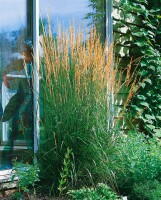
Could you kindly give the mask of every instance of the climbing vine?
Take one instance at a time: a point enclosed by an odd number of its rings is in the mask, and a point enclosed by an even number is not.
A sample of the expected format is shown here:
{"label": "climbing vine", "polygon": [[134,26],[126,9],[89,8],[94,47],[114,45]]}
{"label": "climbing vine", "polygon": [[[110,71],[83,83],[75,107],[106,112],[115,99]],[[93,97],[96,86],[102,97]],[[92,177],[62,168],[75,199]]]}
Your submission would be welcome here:
{"label": "climbing vine", "polygon": [[[140,130],[150,135],[156,135],[157,137],[161,137],[161,38],[161,0],[152,1],[150,0],[114,0],[114,8],[120,11],[120,18],[116,20],[114,15],[114,29],[117,34],[116,41],[120,37],[124,37],[124,43],[121,42],[121,46],[126,46],[129,50],[128,54],[125,54],[123,57],[131,59],[141,58],[138,68],[139,72],[139,78],[138,83],[140,86],[138,93],[133,99],[130,106],[129,110],[131,121],[135,121],[139,126]],[[105,6],[101,6],[105,4],[104,0],[95,1],[97,0],[90,0],[91,4],[90,5],[93,9],[93,11],[87,15],[87,19],[91,17],[100,30],[100,28],[102,21],[102,17],[105,16]],[[119,28],[125,28],[127,32],[123,35],[119,35]],[[140,23],[135,23],[135,19],[139,22]]]}
{"label": "climbing vine", "polygon": [[[161,137],[161,38],[161,10],[159,6],[161,5],[161,1],[157,0],[153,5],[150,0],[120,0],[120,3],[118,9],[125,14],[117,21],[115,26],[119,27],[124,27],[127,29],[126,36],[129,35],[133,40],[124,42],[129,45],[129,57],[133,57],[135,58],[140,57],[142,58],[138,67],[139,71],[140,81],[139,80],[140,87],[139,92],[134,98],[131,103],[130,109],[131,113],[133,119],[137,120],[141,131],[143,131],[148,134],[154,134],[158,137]],[[130,24],[126,19],[135,16],[140,20],[140,25],[138,26],[133,23]],[[116,8],[118,6],[115,2]]]}

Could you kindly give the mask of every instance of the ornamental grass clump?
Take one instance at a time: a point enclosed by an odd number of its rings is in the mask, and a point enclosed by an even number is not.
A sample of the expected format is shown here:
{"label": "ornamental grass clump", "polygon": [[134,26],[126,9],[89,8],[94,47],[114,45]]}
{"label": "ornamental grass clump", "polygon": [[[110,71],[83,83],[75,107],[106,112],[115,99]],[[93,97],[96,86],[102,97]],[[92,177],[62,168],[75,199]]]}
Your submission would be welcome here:
{"label": "ornamental grass clump", "polygon": [[[107,51],[107,44],[102,44],[95,28],[91,28],[86,35],[83,31],[76,31],[72,25],[68,32],[61,31],[60,27],[56,37],[53,36],[49,25],[48,32],[44,31],[41,43],[44,55],[40,60],[41,68],[41,95],[43,115],[42,122],[45,131],[40,135],[39,162],[43,189],[52,193],[59,192],[61,188],[61,195],[69,189],[79,188],[83,186],[93,186],[100,182],[112,182],[113,178],[111,173],[116,163],[111,160],[115,153],[115,136],[109,128],[109,112],[110,96],[114,90],[114,87],[116,83],[115,79],[117,71],[112,68],[113,58],[113,49],[112,44]],[[68,148],[72,153],[68,156],[67,163],[63,160],[66,158]]]}
{"label": "ornamental grass clump", "polygon": [[114,151],[112,135],[108,133],[108,105],[107,98],[115,83],[114,80],[115,72],[111,69],[113,55],[112,46],[107,50],[106,45],[102,45],[96,32],[96,28],[91,28],[90,33],[84,34],[82,30],[76,33],[72,25],[69,32],[63,32],[59,29],[57,36],[53,37],[49,29],[47,34],[45,31],[41,43],[44,55],[41,61],[41,95],[43,103],[43,116],[42,123],[44,127],[44,131],[41,136],[40,141],[41,141],[39,153],[41,159],[39,160],[42,177],[47,187],[47,190],[56,191],[60,182],[60,175],[63,168],[63,163],[64,157],[68,148],[73,152],[70,158],[70,165],[68,165],[69,174],[68,181],[68,187],[76,187],[94,184],[98,181],[102,181],[106,176],[108,170],[106,166],[109,162],[111,151]]}

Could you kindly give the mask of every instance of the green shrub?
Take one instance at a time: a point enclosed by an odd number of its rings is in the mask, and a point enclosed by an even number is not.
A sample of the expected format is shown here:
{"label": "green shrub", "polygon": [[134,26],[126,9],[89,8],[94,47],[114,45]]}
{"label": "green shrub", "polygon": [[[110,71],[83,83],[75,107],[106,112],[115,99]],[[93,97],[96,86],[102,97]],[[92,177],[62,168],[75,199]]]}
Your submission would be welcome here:
{"label": "green shrub", "polygon": [[129,200],[131,199],[131,200],[135,199],[136,200],[157,200],[161,199],[161,183],[159,181],[155,180],[148,180],[150,181],[134,184],[132,192],[129,197]]}
{"label": "green shrub", "polygon": [[110,187],[102,183],[100,183],[100,185],[99,183],[95,189],[93,188],[85,188],[77,190],[73,190],[69,191],[69,194],[73,200],[101,200],[99,199],[104,200],[117,200],[119,199],[117,195],[112,191],[111,191]]}
{"label": "green shrub", "polygon": [[13,172],[14,172],[12,177],[12,181],[16,178],[18,178],[17,184],[18,192],[17,192],[13,195],[13,199],[19,200],[23,200],[24,198],[24,193],[28,194],[31,191],[29,190],[33,190],[34,194],[36,194],[35,191],[35,185],[39,180],[39,169],[36,165],[24,164],[20,162],[15,162],[13,168]]}
{"label": "green shrub", "polygon": [[128,135],[121,138],[119,144],[117,145],[118,149],[118,154],[116,158],[118,162],[119,164],[120,162],[120,169],[115,171],[116,173],[118,187],[127,194],[128,192],[128,194],[133,190],[133,186],[138,184],[145,183],[149,181],[152,181],[156,179],[160,180],[161,178],[161,151],[160,146],[158,146],[152,138],[146,138],[144,134],[132,131]]}

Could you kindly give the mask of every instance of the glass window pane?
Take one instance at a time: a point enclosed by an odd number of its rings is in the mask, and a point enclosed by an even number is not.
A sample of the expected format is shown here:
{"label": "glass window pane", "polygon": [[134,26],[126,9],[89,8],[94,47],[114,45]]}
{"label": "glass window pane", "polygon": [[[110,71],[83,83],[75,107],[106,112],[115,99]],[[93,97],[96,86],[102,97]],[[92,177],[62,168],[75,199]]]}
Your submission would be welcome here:
{"label": "glass window pane", "polygon": [[0,169],[8,168],[12,167],[12,163],[14,159],[20,160],[21,161],[30,159],[31,155],[33,136],[33,130],[32,101],[32,84],[31,82],[32,58],[32,0],[1,0],[0,13],[0,116],[1,120],[0,125]]}
{"label": "glass window pane", "polygon": [[74,20],[75,29],[83,25],[85,29],[90,27],[90,25],[95,25],[97,28],[97,30],[101,36],[101,40],[104,41],[106,36],[106,27],[105,29],[106,21],[105,11],[106,5],[106,1],[104,0],[95,0],[97,1],[89,0],[58,0],[60,1],[54,0],[40,0],[40,16],[42,19],[46,18],[47,14],[49,15],[51,21],[52,29],[53,27],[53,32],[56,33],[57,29],[57,25],[59,24],[67,30]]}

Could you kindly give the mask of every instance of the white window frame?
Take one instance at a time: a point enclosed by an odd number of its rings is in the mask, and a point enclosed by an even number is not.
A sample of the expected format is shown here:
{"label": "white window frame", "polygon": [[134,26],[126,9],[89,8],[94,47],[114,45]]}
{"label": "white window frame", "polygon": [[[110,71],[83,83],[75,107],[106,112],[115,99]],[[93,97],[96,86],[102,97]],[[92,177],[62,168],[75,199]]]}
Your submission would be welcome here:
{"label": "white window frame", "polygon": [[[38,150],[39,136],[39,114],[40,116],[39,111],[39,77],[38,73],[39,69],[39,0],[33,0],[33,45],[35,62],[34,63],[34,96],[33,100],[34,110],[34,155],[36,154]],[[36,161],[36,156],[35,158],[35,163]]]}
{"label": "white window frame", "polygon": [[106,0],[106,39],[108,40],[109,44],[111,44],[113,40],[113,19],[112,15],[113,9],[113,1],[111,0]]}
{"label": "white window frame", "polygon": [[[113,1],[111,0],[106,0],[106,39],[108,43],[107,50],[108,51],[113,41],[113,16],[112,18],[113,12]],[[113,89],[111,92],[111,89],[110,89],[110,93],[108,95],[107,99],[109,111],[108,125],[107,130],[108,128],[110,132],[111,131],[114,124],[114,97],[113,92],[114,94]],[[110,71],[112,71],[109,73],[113,74],[113,61],[110,67]],[[109,85],[110,88],[111,88],[111,85]],[[107,87],[108,88],[108,84]]]}

